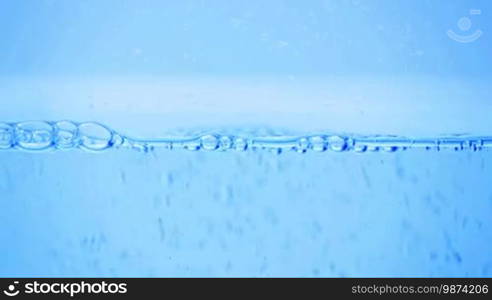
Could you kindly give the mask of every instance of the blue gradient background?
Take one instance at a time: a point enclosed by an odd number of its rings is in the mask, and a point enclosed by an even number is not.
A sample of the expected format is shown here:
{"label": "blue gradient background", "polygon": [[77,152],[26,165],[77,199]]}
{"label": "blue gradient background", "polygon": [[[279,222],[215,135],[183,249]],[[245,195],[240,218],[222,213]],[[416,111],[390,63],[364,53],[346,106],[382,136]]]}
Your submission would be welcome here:
{"label": "blue gradient background", "polygon": [[[352,154],[348,153],[288,153],[278,156],[268,153],[218,153],[157,151],[149,154],[120,150],[95,154],[78,151],[43,153],[0,151],[0,276],[437,276],[492,276],[492,152],[417,152]],[[117,120],[117,131],[137,132],[132,109],[102,110],[106,101],[131,103],[153,117],[141,127],[155,128],[164,125],[157,111],[173,106],[179,112],[181,102],[173,100],[161,90],[153,90],[160,98],[146,96],[148,107],[139,106],[140,98],[120,100],[106,91],[104,100],[93,96],[94,85],[73,85],[77,81],[94,80],[98,86],[110,85],[116,95],[131,91],[129,81],[158,86],[161,79],[214,78],[213,91],[230,88],[228,79],[262,81],[283,80],[286,89],[294,82],[299,93],[290,97],[314,111],[317,103],[300,96],[313,93],[305,83],[315,78],[329,82],[333,76],[356,79],[362,84],[377,78],[400,78],[411,94],[415,78],[428,83],[414,95],[447,95],[467,110],[446,105],[446,99],[429,98],[421,110],[411,110],[401,99],[388,97],[385,103],[388,120],[395,114],[409,117],[399,122],[402,127],[423,123],[418,132],[440,132],[443,124],[461,124],[451,131],[492,134],[491,118],[478,119],[468,110],[491,116],[492,18],[490,1],[233,1],[63,1],[5,0],[0,2],[0,121],[20,121],[26,118],[47,119],[80,116],[88,120]],[[473,21],[470,32],[480,28],[484,35],[471,44],[453,42],[445,33],[449,28],[460,34],[456,21],[466,15]],[[355,129],[380,131],[382,126],[360,121],[372,110],[370,103],[355,117],[345,121]],[[217,120],[206,113],[199,124],[184,111],[179,125],[192,129]],[[271,111],[270,125],[281,131],[291,116]],[[250,101],[238,91],[226,107]],[[216,98],[209,92],[208,96],[195,95],[196,106]],[[372,86],[371,93],[386,89],[387,79]],[[309,123],[292,112],[292,124]],[[218,97],[208,112],[225,106]],[[350,104],[350,98],[335,103],[341,109]],[[382,133],[398,133],[398,127],[386,127]],[[469,9],[481,9],[481,15],[469,16]],[[88,109],[77,116],[81,102]],[[55,98],[65,99],[56,105],[48,102]],[[411,117],[424,110],[426,118]],[[263,125],[247,120],[250,127]],[[466,128],[467,120],[473,120],[474,125]],[[219,125],[227,129],[229,120]]]}

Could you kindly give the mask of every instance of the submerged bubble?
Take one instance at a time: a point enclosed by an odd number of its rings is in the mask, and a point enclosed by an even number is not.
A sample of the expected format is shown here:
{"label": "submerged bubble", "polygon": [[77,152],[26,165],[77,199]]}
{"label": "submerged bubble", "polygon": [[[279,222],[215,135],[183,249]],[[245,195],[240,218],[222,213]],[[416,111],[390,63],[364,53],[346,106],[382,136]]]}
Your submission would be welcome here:
{"label": "submerged bubble", "polygon": [[211,151],[215,150],[218,148],[219,144],[217,137],[214,135],[204,135],[206,136],[202,136],[200,140],[201,142],[201,146],[204,150]]}
{"label": "submerged bubble", "polygon": [[354,141],[353,148],[354,151],[360,153],[366,152],[367,150],[367,145],[364,144],[357,141]]}
{"label": "submerged bubble", "polygon": [[331,150],[339,152],[343,151],[346,149],[347,145],[346,139],[343,137],[335,135],[328,137],[328,143]]}
{"label": "submerged bubble", "polygon": [[318,152],[322,152],[327,150],[327,145],[326,140],[324,136],[314,136],[310,138],[310,142],[312,150]]}
{"label": "submerged bubble", "polygon": [[297,143],[297,144],[296,148],[297,152],[301,153],[305,153],[308,149],[310,144],[309,145],[309,140],[306,138],[300,138]]}
{"label": "submerged bubble", "polygon": [[14,143],[14,131],[13,127],[9,124],[5,123],[0,123],[0,149],[8,149],[12,147]]}
{"label": "submerged bubble", "polygon": [[201,141],[198,139],[194,139],[187,141],[183,143],[183,148],[191,151],[195,151],[199,150],[201,145]]}
{"label": "submerged bubble", "polygon": [[234,146],[235,150],[239,151],[243,151],[247,150],[248,146],[248,142],[244,138],[238,137],[234,139]]}
{"label": "submerged bubble", "polygon": [[383,151],[388,152],[394,152],[400,149],[396,146],[393,146],[389,145],[387,146],[382,147]]}
{"label": "submerged bubble", "polygon": [[98,123],[92,122],[87,122],[79,125],[80,146],[86,149],[95,151],[99,151],[104,150],[112,146],[112,142],[113,134],[111,130],[104,126]]}
{"label": "submerged bubble", "polygon": [[78,146],[78,126],[74,122],[68,121],[60,121],[55,123],[55,134],[54,139],[55,147],[62,149],[70,148]]}
{"label": "submerged bubble", "polygon": [[43,150],[51,147],[53,143],[53,134],[54,130],[52,125],[50,123],[42,121],[29,121],[18,123],[15,127],[15,144],[19,147],[28,150]]}
{"label": "submerged bubble", "polygon": [[219,141],[219,149],[223,151],[227,150],[232,148],[233,144],[233,140],[228,136],[222,136]]}
{"label": "submerged bubble", "polygon": [[136,150],[140,152],[148,153],[154,150],[154,148],[153,146],[146,143],[133,143],[132,145],[132,149]]}

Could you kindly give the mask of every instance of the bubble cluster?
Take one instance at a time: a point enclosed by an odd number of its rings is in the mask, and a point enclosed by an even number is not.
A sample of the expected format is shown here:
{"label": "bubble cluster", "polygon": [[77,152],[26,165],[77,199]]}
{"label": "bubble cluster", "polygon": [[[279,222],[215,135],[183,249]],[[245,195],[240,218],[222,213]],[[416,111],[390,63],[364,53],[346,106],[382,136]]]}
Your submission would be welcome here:
{"label": "bubble cluster", "polygon": [[92,151],[101,151],[113,148],[127,148],[147,153],[157,148],[172,150],[183,149],[193,151],[259,151],[263,150],[278,154],[289,151],[301,153],[312,152],[353,152],[357,153],[374,152],[389,152],[404,151],[410,149],[419,149],[427,151],[477,151],[492,149],[492,137],[478,137],[456,136],[433,138],[409,138],[394,136],[368,136],[325,134],[298,136],[283,136],[275,135],[269,136],[249,134],[244,136],[224,135],[213,133],[156,139],[137,139],[122,135],[99,123],[93,122],[87,122],[79,123],[65,120],[56,122],[36,121],[30,121],[14,123],[0,122],[0,150],[11,149],[18,149],[31,151],[77,149]]}
{"label": "bubble cluster", "polygon": [[103,125],[94,122],[78,123],[70,121],[47,122],[45,121],[25,121],[27,122],[9,123],[0,123],[0,149],[9,149],[13,148],[31,151],[40,151],[50,149],[67,149],[80,148],[93,151],[99,151],[111,148],[114,144],[115,133]]}

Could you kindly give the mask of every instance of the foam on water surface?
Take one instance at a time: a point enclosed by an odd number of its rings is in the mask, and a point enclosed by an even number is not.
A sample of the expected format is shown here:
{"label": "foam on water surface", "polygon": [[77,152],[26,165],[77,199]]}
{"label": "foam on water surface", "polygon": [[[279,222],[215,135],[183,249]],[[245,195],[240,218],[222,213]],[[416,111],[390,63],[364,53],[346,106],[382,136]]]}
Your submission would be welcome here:
{"label": "foam on water surface", "polygon": [[284,151],[295,151],[303,153],[309,150],[320,152],[328,150],[337,152],[352,151],[360,153],[368,151],[381,151],[390,152],[413,149],[436,150],[452,150],[457,151],[466,150],[475,151],[492,149],[492,137],[460,136],[461,135],[429,138],[413,138],[394,136],[368,136],[324,134],[297,136],[273,135],[269,136],[255,135],[253,130],[248,134],[238,132],[239,135],[209,134],[191,134],[187,136],[177,137],[170,136],[165,138],[151,139],[135,138],[120,134],[106,126],[95,122],[86,122],[78,123],[70,121],[49,122],[43,121],[28,121],[16,123],[0,123],[0,149],[18,149],[35,151],[76,148],[93,151],[100,151],[112,148],[129,148],[146,152],[151,151],[155,148],[215,151],[240,150],[238,151],[266,149],[280,153]]}

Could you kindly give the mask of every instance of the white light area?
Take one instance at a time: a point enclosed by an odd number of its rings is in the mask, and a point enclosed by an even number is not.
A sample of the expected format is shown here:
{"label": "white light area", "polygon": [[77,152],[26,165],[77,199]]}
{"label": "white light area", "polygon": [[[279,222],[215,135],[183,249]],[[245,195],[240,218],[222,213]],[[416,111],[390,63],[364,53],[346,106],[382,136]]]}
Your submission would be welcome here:
{"label": "white light area", "polygon": [[338,77],[277,79],[265,77],[247,78],[103,78],[62,78],[0,79],[0,121],[45,120],[68,119],[78,121],[99,121],[118,131],[135,136],[155,137],[178,130],[241,128],[245,130],[263,128],[296,133],[332,132],[366,134],[385,134],[429,136],[452,134],[492,135],[492,108],[491,89],[486,80],[466,80],[430,77],[410,78],[372,78],[363,76],[348,78]]}

